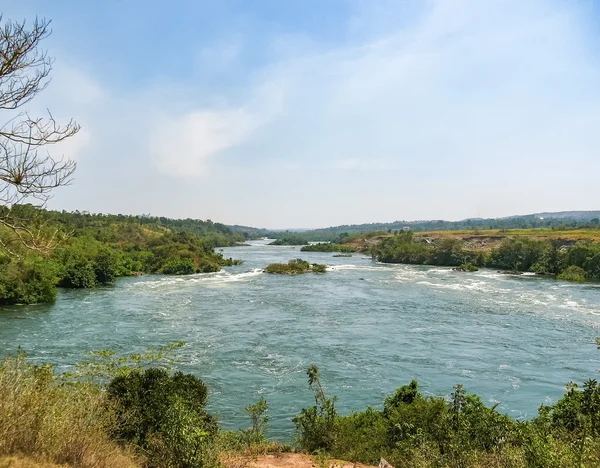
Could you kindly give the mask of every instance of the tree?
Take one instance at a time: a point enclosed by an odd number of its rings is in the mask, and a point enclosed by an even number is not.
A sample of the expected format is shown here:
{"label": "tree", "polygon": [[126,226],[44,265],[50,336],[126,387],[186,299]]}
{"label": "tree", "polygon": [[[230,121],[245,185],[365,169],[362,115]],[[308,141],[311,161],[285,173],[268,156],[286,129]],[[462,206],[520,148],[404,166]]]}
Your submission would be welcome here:
{"label": "tree", "polygon": [[50,21],[37,19],[29,26],[24,22],[4,21],[0,15],[0,111],[6,120],[4,124],[0,123],[0,208],[0,224],[10,232],[11,236],[0,236],[0,247],[9,254],[18,255],[12,244],[22,245],[41,252],[47,252],[56,245],[56,232],[50,233],[41,226],[34,226],[32,220],[15,214],[15,206],[34,200],[38,206],[43,206],[52,195],[53,189],[70,184],[76,165],[74,161],[54,158],[45,150],[46,146],[58,143],[76,134],[81,127],[71,119],[66,125],[59,125],[48,109],[46,117],[31,116],[24,107],[49,85],[53,60],[39,44],[50,35]]}

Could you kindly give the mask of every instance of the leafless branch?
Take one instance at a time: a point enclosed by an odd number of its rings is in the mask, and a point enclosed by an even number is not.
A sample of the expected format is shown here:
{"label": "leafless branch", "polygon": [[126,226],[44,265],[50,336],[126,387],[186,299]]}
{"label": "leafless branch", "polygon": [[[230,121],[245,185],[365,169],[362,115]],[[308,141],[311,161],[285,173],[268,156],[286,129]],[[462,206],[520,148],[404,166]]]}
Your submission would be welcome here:
{"label": "leafless branch", "polygon": [[[17,251],[11,247],[14,242],[39,251],[48,251],[54,247],[57,235],[48,232],[43,225],[33,228],[30,219],[15,216],[15,206],[37,200],[37,206],[44,206],[55,188],[69,184],[72,180],[76,165],[74,161],[54,158],[42,147],[58,143],[76,134],[81,127],[72,120],[65,125],[58,124],[49,109],[45,117],[32,117],[26,109],[9,118],[0,128],[0,225],[12,233],[11,239],[0,239],[0,248],[12,255]],[[0,14],[0,111],[14,111],[21,108],[47,87],[53,61],[39,43],[51,33],[49,21],[35,19],[30,27],[24,22],[4,21]]]}

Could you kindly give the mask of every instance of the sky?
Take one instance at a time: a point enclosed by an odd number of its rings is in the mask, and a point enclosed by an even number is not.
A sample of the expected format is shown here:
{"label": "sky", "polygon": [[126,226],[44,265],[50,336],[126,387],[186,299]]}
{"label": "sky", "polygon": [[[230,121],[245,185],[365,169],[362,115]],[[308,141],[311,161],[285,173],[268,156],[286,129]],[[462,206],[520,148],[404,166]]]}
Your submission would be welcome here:
{"label": "sky", "polygon": [[49,208],[118,214],[148,214],[178,218],[195,218],[267,228],[309,228],[345,224],[401,220],[497,217],[547,211],[600,209],[600,2],[593,0],[241,0],[184,1],[126,0],[83,1],[0,0],[3,21],[44,17],[52,20],[53,34],[42,44],[55,59],[51,85],[27,106],[34,113],[49,108],[57,119],[75,118],[82,128],[78,135],[50,149],[51,156],[73,158],[78,164],[74,184],[57,190]]}

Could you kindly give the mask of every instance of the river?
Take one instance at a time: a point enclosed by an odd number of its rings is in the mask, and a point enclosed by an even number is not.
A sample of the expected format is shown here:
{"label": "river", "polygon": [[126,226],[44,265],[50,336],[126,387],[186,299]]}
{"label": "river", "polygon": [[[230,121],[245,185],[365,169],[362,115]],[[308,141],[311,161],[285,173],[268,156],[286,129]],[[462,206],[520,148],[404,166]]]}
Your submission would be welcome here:
{"label": "river", "polygon": [[[600,285],[567,283],[533,276],[504,275],[491,270],[468,273],[453,272],[450,268],[376,264],[368,257],[335,258],[331,253],[300,252],[298,248],[255,245],[223,249],[226,256],[243,259],[244,265],[229,267],[218,273],[173,277],[152,275],[121,279],[113,286],[89,290],[60,291],[55,305],[0,308],[0,353],[7,354],[21,346],[35,362],[52,362],[64,368],[84,359],[87,351],[109,348],[122,353],[138,352],[147,347],[184,340],[188,344],[181,350],[182,370],[201,376],[211,391],[210,406],[226,429],[249,426],[242,408],[264,396],[270,405],[269,436],[289,441],[293,434],[292,416],[314,401],[308,389],[305,372],[308,365],[318,364],[327,395],[339,395],[338,407],[341,412],[381,406],[385,395],[416,378],[424,394],[449,395],[454,385],[462,382],[468,391],[480,394],[486,404],[499,404],[499,410],[519,419],[533,417],[541,403],[550,403],[561,396],[568,381],[582,382],[597,375],[600,354],[593,341],[600,333]],[[331,266],[327,273],[290,276],[266,275],[260,270],[272,262],[284,262],[297,257]]]}

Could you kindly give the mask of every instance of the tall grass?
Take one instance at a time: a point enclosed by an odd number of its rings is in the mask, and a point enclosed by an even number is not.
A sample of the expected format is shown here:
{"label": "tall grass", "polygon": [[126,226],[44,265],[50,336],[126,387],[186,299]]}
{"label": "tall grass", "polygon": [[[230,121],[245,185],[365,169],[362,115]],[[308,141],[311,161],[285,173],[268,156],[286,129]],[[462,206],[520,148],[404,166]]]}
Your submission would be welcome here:
{"label": "tall grass", "polygon": [[51,367],[47,365],[35,366],[26,362],[24,354],[6,358],[0,365],[0,458],[10,466],[31,466],[20,459],[1,458],[19,455],[38,462],[44,467],[44,463],[64,464],[85,468],[120,467],[126,468],[139,466],[138,460],[130,453],[109,438],[109,430],[115,421],[114,414],[103,393],[98,387],[84,383],[68,383],[55,375]]}

